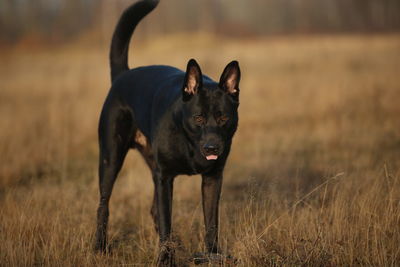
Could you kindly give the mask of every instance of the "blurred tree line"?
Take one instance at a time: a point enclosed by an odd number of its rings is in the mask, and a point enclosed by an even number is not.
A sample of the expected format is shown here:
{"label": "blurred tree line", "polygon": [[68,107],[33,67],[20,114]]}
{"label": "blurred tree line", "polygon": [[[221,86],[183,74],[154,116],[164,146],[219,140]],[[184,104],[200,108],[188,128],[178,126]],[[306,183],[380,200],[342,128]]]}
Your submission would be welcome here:
{"label": "blurred tree line", "polygon": [[[191,31],[206,31],[221,34],[243,36],[280,34],[329,33],[354,32],[360,33],[381,32],[391,32],[400,30],[400,0],[161,0],[161,4],[152,15],[151,21],[144,21],[140,31],[145,35],[150,31],[154,34]],[[134,1],[130,0],[0,0],[0,42],[16,42],[22,39],[35,36],[41,40],[56,42],[71,39],[84,32],[99,33],[102,39],[108,40],[117,19],[124,8]]]}

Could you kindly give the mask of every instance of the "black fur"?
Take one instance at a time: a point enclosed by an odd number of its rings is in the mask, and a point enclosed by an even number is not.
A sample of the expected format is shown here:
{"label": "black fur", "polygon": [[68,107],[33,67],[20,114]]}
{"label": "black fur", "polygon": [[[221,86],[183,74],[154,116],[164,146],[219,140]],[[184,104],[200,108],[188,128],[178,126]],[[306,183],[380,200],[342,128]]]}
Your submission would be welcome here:
{"label": "black fur", "polygon": [[173,265],[173,250],[170,245],[173,180],[179,174],[202,174],[202,186],[203,208],[206,231],[205,242],[208,253],[218,253],[218,205],[220,196],[223,170],[230,150],[232,139],[238,125],[238,117],[240,69],[237,62],[233,61],[227,65],[222,74],[219,83],[202,74],[200,67],[193,58],[188,62],[186,72],[169,66],[155,66],[140,67],[129,70],[127,63],[128,46],[132,33],[139,21],[157,5],[158,1],[144,0],[131,5],[123,14],[114,32],[110,54],[112,85],[103,107],[99,123],[99,144],[100,148],[99,171],[100,199],[96,237],[96,250],[107,251],[107,224],[109,212],[108,205],[114,183],[129,149],[135,148],[141,153],[152,173],[155,190],[151,214],[160,237],[160,248],[159,265]]}

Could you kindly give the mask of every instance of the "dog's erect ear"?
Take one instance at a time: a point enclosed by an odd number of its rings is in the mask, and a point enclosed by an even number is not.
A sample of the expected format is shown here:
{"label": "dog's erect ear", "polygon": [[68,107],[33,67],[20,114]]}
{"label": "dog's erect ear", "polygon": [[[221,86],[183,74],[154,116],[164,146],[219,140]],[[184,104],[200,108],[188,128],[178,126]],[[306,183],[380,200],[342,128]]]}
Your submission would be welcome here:
{"label": "dog's erect ear", "polygon": [[197,94],[200,87],[201,89],[202,85],[202,75],[200,67],[197,62],[193,59],[190,59],[187,65],[187,67],[183,88],[183,96],[184,100],[185,100],[189,99],[192,95]]}
{"label": "dog's erect ear", "polygon": [[222,74],[220,79],[219,86],[222,89],[226,92],[232,95],[237,95],[239,91],[239,87],[240,77],[241,75],[239,65],[237,61],[231,61],[225,68]]}

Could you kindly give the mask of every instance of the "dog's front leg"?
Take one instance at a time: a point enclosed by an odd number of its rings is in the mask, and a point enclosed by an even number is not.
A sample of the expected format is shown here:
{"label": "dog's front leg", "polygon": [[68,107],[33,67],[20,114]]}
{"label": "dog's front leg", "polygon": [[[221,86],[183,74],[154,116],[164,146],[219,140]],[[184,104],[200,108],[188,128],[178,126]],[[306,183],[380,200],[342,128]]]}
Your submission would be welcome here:
{"label": "dog's front leg", "polygon": [[208,253],[219,253],[218,240],[218,211],[222,182],[222,173],[211,175],[202,174],[202,198],[204,218],[206,232],[205,237],[205,242]]}
{"label": "dog's front leg", "polygon": [[174,255],[174,246],[170,240],[171,228],[172,199],[173,193],[173,185],[174,177],[172,176],[164,175],[159,172],[155,172],[154,176],[155,188],[155,194],[158,212],[158,224],[160,243],[160,253],[158,259],[158,266],[175,266]]}

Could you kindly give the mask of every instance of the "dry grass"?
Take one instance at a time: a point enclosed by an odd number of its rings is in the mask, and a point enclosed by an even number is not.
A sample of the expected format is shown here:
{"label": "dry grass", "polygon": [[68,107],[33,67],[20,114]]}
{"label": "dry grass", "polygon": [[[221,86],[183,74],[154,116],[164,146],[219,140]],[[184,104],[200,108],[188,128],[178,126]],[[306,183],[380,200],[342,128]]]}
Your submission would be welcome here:
{"label": "dry grass", "polygon": [[[221,246],[240,260],[242,266],[281,265],[314,265],[322,266],[355,265],[394,266],[400,264],[400,75],[400,36],[389,36],[326,36],[307,38],[299,37],[240,41],[215,39],[208,36],[177,36],[134,45],[132,65],[163,63],[183,68],[190,57],[198,59],[204,71],[216,79],[225,64],[234,57],[240,61],[243,73],[239,128],[226,171],[221,204]],[[48,265],[53,266],[82,266],[149,265],[155,262],[157,251],[157,240],[149,213],[152,189],[150,174],[136,152],[131,152],[115,187],[111,201],[110,234],[114,254],[101,256],[92,253],[93,236],[98,195],[97,188],[97,143],[96,131],[98,115],[109,86],[107,49],[76,45],[32,52],[21,49],[8,49],[1,52],[0,78],[1,82],[0,103],[0,266]],[[180,254],[183,258],[203,249],[203,228],[200,195],[200,179],[196,177],[183,177],[176,180],[173,217],[174,231],[184,245]]]}

